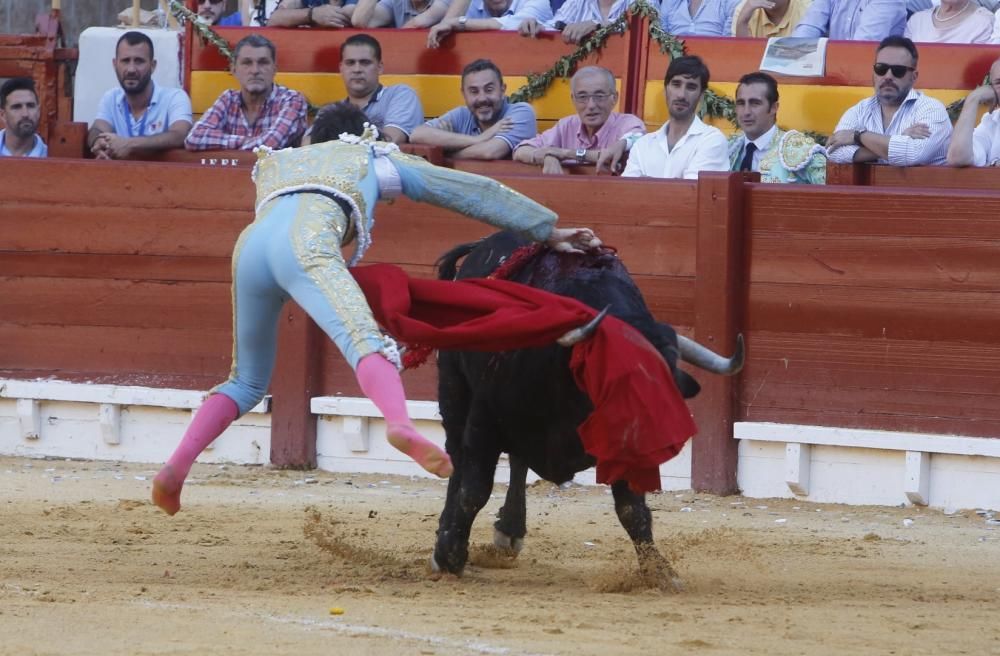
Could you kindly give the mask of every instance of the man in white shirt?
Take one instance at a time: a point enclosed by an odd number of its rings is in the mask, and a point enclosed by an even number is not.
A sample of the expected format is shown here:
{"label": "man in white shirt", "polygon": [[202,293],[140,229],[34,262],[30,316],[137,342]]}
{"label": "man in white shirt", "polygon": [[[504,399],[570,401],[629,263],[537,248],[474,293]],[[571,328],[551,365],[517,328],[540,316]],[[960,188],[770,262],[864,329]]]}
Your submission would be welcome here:
{"label": "man in white shirt", "polygon": [[[951,140],[947,153],[947,164],[954,166],[1000,166],[1000,58],[992,63],[990,71],[990,83],[974,90],[966,97],[959,117],[955,124]],[[984,114],[978,126],[973,128],[982,104],[990,110]]]}
{"label": "man in white shirt", "polygon": [[[670,119],[661,129],[638,138],[631,147],[623,177],[645,177],[697,179],[699,171],[729,171],[727,140],[721,131],[704,123],[697,117],[696,112],[709,81],[709,70],[698,56],[682,56],[671,61],[665,76],[665,96]],[[618,143],[625,144],[627,139]]]}
{"label": "man in white shirt", "polygon": [[905,37],[891,36],[882,40],[876,51],[873,80],[875,95],[859,102],[844,114],[826,145],[830,160],[837,163],[874,162],[899,166],[937,165],[946,163],[946,151],[952,131],[952,126],[945,106],[939,101],[912,89],[917,77],[918,52],[912,41]]}

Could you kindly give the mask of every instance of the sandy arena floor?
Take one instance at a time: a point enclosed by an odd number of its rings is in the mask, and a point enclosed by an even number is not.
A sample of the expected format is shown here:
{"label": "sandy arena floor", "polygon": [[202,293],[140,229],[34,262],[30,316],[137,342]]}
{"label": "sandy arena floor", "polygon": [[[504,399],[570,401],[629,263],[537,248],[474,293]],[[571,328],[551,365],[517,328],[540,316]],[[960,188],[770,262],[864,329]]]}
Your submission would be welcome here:
{"label": "sandy arena floor", "polygon": [[[687,586],[679,595],[648,588],[637,578],[634,552],[615,516],[607,488],[532,486],[528,492],[529,532],[524,552],[512,563],[478,550],[463,578],[430,579],[427,566],[445,488],[440,481],[197,465],[180,513],[171,519],[146,501],[153,470],[150,466],[0,458],[0,654],[200,654],[351,654],[596,654],[1000,654],[1000,523],[971,509],[949,515],[933,510],[818,505],[794,501],[667,493],[650,497],[659,547],[673,559]],[[503,498],[500,485],[474,528],[474,545],[492,541],[492,519]]]}

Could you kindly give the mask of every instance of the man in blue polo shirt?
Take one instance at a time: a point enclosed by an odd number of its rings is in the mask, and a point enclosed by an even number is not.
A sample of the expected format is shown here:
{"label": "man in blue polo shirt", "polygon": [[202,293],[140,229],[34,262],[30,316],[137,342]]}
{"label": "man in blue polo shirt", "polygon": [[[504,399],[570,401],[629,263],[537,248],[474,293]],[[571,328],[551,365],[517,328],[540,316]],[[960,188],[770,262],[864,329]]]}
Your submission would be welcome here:
{"label": "man in blue polo shirt", "polygon": [[410,138],[412,143],[440,146],[451,158],[489,160],[510,158],[513,150],[521,141],[534,137],[537,133],[536,117],[533,109],[529,103],[509,103],[506,97],[506,88],[499,69],[491,60],[479,59],[466,66],[462,73],[462,92],[466,105],[455,108],[415,129]]}
{"label": "man in blue polo shirt", "polygon": [[40,110],[37,94],[33,80],[28,77],[11,78],[0,87],[0,117],[7,127],[0,131],[0,156],[47,157],[47,147],[41,137],[36,133],[40,118]]}
{"label": "man in blue polo shirt", "polygon": [[192,125],[192,109],[190,99],[182,89],[156,86],[152,81],[152,74],[156,67],[152,42],[148,36],[140,32],[133,31],[124,33],[116,45],[116,57],[113,61],[120,86],[105,93],[100,102],[96,118],[88,133],[88,146],[98,159],[123,159],[139,157],[146,153],[183,148],[185,138]]}

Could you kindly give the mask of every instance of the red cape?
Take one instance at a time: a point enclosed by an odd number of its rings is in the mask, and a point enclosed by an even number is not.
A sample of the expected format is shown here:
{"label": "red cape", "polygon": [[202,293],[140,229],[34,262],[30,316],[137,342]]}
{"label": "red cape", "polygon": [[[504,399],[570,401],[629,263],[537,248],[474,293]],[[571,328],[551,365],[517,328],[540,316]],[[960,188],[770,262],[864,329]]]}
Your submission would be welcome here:
{"label": "red cape", "polygon": [[[576,382],[591,400],[595,410],[578,429],[585,450],[597,459],[597,482],[606,484],[625,479],[633,490],[640,493],[660,489],[659,465],[675,456],[697,430],[687,407],[675,385],[669,367],[652,345],[636,329],[609,315],[601,323],[593,337],[574,346],[570,364]],[[504,280],[480,279],[446,281],[411,278],[395,265],[379,264],[350,269],[379,322],[400,343],[436,348],[481,351],[500,351],[547,345],[571,329],[588,322],[596,313],[592,308],[572,299]]]}

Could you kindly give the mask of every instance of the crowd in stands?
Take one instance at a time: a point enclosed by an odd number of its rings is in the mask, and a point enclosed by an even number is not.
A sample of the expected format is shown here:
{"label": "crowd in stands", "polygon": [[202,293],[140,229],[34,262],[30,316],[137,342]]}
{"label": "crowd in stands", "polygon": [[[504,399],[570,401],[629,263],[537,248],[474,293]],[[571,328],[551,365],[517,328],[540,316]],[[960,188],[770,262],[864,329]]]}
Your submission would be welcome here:
{"label": "crowd in stands", "polygon": [[[427,121],[418,94],[406,84],[382,85],[382,45],[369,34],[354,34],[341,45],[340,72],[348,95],[342,101],[361,108],[389,141],[437,147],[452,159],[510,159],[539,167],[544,174],[564,174],[569,167],[592,166],[628,177],[696,178],[699,171],[759,171],[764,181],[824,183],[826,163],[875,162],[899,166],[938,164],[989,166],[1000,164],[1000,58],[989,71],[992,82],[971,92],[954,128],[942,103],[916,89],[919,55],[914,40],[899,33],[928,36],[933,30],[954,33],[956,25],[977,25],[976,34],[992,34],[992,8],[970,0],[946,0],[926,8],[911,0],[909,23],[902,0],[662,0],[663,21],[676,33],[716,30],[738,34],[832,34],[871,37],[883,32],[873,60],[873,94],[845,112],[824,148],[803,133],[778,129],[779,86],[766,72],[748,72],[737,85],[735,105],[739,131],[729,138],[697,117],[697,109],[708,86],[711,73],[699,57],[688,56],[672,59],[663,82],[669,121],[648,135],[640,117],[614,111],[619,99],[612,72],[597,66],[582,67],[570,80],[570,98],[577,111],[539,134],[532,105],[509,102],[501,69],[487,58],[468,63],[461,75],[462,105]],[[94,158],[125,159],[176,148],[191,150],[281,148],[309,143],[308,100],[300,93],[276,83],[279,56],[272,42],[258,33],[245,37],[235,46],[232,73],[239,88],[225,91],[195,123],[191,103],[184,90],[157,86],[151,78],[156,66],[152,40],[134,30],[119,38],[113,63],[120,86],[105,93],[86,141]],[[546,0],[428,0],[417,8],[412,0],[364,0],[342,7],[326,0],[284,0],[270,15],[272,25],[396,25],[430,28],[428,40],[437,42],[453,30],[502,29],[534,33],[542,29],[560,29],[573,40],[580,40],[625,7],[627,0],[567,0],[553,12]],[[0,93],[0,116],[7,128],[0,132],[0,156],[46,156],[46,144],[36,132],[41,112],[32,80],[17,78],[6,83]],[[218,24],[243,20],[240,14],[223,16],[224,2],[201,1],[200,17]],[[982,107],[988,110],[977,126],[976,121]]]}
{"label": "crowd in stands", "polygon": [[[892,35],[903,35],[918,43],[1000,43],[1000,1],[991,0],[651,0],[659,9],[661,26],[669,35],[762,37],[791,36],[877,41]],[[617,20],[629,5],[629,0],[243,0],[244,10],[223,16],[225,0],[199,0],[199,14],[206,23],[222,26],[245,25],[281,27],[368,28],[386,27],[428,29],[428,47],[438,47],[443,39],[453,32],[488,30],[510,30],[531,38],[544,31],[560,31],[566,42],[576,44],[602,25]]]}

